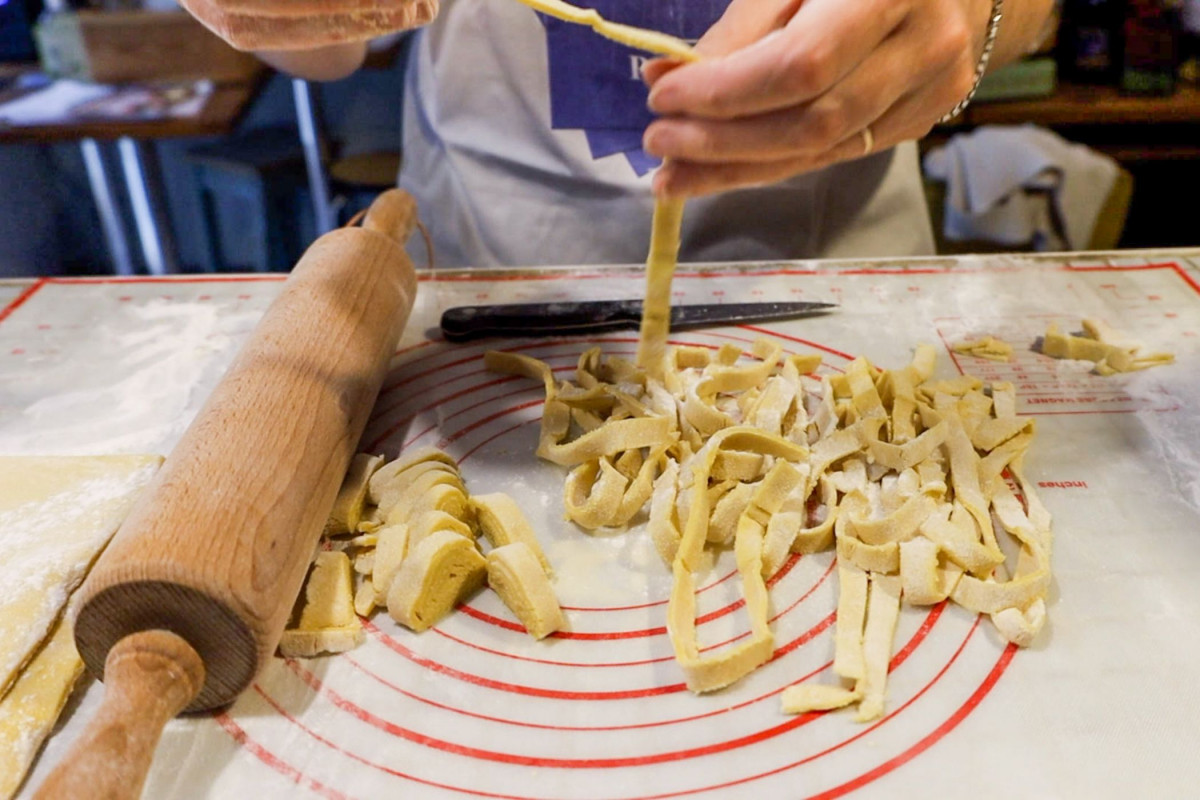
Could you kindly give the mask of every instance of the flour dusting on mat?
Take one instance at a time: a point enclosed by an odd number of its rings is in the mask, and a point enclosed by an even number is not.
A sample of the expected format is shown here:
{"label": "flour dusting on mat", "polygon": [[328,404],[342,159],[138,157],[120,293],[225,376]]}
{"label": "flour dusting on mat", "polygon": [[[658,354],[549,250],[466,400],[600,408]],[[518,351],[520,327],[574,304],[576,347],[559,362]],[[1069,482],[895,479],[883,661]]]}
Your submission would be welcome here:
{"label": "flour dusting on mat", "polygon": [[238,347],[262,314],[262,303],[233,308],[208,302],[185,302],[150,299],[138,304],[122,304],[116,317],[100,318],[87,336],[58,334],[57,327],[42,337],[46,355],[29,352],[27,365],[18,375],[6,408],[0,408],[0,450],[11,453],[50,454],[166,452],[173,447],[233,358]]}

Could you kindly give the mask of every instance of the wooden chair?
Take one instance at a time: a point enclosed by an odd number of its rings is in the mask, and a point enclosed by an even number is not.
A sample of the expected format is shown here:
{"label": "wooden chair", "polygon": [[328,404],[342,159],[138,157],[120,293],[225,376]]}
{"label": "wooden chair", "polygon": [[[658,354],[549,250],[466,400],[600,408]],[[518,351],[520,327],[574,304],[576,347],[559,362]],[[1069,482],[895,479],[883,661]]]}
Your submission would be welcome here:
{"label": "wooden chair", "polygon": [[[1084,250],[1110,250],[1118,248],[1125,226],[1133,196],[1134,182],[1132,174],[1122,167],[1114,184],[1099,214],[1090,240]],[[973,240],[950,240],[945,237],[944,227],[945,215],[945,183],[927,178],[924,183],[938,255],[978,253],[1028,252],[1031,244],[1009,245],[983,239]]]}

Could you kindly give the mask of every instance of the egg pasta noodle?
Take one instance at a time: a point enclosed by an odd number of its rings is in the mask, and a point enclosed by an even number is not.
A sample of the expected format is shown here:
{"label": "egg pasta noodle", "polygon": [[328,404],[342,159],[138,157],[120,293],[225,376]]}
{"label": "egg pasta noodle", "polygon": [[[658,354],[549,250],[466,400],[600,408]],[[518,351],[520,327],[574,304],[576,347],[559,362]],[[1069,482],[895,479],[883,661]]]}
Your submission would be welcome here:
{"label": "egg pasta noodle", "polygon": [[[986,385],[971,376],[935,381],[936,350],[920,345],[907,366],[881,371],[862,357],[851,362],[843,374],[817,376],[819,355],[784,355],[781,344],[762,338],[746,354],[733,344],[716,349],[668,346],[671,286],[679,249],[684,201],[675,199],[655,201],[641,326],[635,362],[588,349],[578,360],[573,381],[557,381],[548,364],[518,353],[489,351],[484,362],[492,370],[541,381],[546,395],[536,455],[567,468],[563,501],[566,517],[587,532],[641,523],[673,575],[666,622],[674,653],[691,691],[704,693],[730,685],[770,659],[774,652],[767,582],[792,556],[834,549],[838,562],[839,590],[834,666],[839,683],[792,685],[781,698],[785,713],[825,710],[858,703],[857,720],[872,720],[884,714],[888,663],[902,603],[928,605],[949,600],[990,617],[1005,639],[1026,646],[1043,626],[1050,573],[1051,520],[1024,475],[1023,461],[1033,436],[1033,421],[1017,417],[1011,384]],[[696,630],[696,583],[719,549],[734,552],[749,633],[735,644],[702,652]],[[657,33],[630,29],[558,0],[520,0],[541,12],[582,25],[630,46],[689,61],[699,57],[688,45]],[[990,339],[969,351],[996,358],[1009,355]],[[1018,554],[1011,565],[999,546],[1005,536]]]}
{"label": "egg pasta noodle", "polygon": [[[566,468],[563,505],[567,518],[586,532],[643,525],[673,576],[666,621],[675,656],[690,689],[704,693],[730,685],[770,659],[774,651],[767,583],[794,553],[836,552],[839,588],[833,684],[792,686],[781,700],[785,711],[823,710],[856,702],[860,721],[884,714],[887,667],[901,605],[930,605],[948,600],[989,616],[1005,639],[1026,646],[1044,625],[1052,540],[1049,517],[1025,475],[1024,459],[1033,438],[1034,422],[1015,413],[1015,394],[1010,383],[984,384],[975,378],[935,379],[936,350],[921,344],[907,366],[881,371],[863,357],[853,360],[841,375],[816,375],[819,357],[785,354],[779,344],[763,339],[749,350],[670,347],[663,350],[661,374],[593,347],[581,354],[571,379],[558,381],[547,364],[522,354],[491,350],[484,358],[490,370],[539,380],[547,392],[537,454]],[[696,586],[717,553],[733,549],[749,633],[735,645],[702,651],[696,632]],[[1002,540],[1010,541],[1016,558],[1005,559]]]}

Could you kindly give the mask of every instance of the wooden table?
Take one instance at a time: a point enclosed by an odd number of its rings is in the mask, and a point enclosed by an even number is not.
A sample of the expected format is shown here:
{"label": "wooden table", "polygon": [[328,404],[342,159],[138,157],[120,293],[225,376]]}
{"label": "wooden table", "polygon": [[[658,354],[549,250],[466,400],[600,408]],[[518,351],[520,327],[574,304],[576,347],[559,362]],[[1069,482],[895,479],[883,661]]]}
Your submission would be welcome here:
{"label": "wooden table", "polygon": [[8,127],[0,125],[0,145],[36,143],[45,144],[86,139],[113,141],[128,137],[144,140],[181,137],[193,137],[223,135],[231,131],[240,120],[261,86],[266,74],[265,69],[258,77],[246,83],[217,85],[199,113],[192,117],[172,117],[149,120],[84,120],[61,124]]}
{"label": "wooden table", "polygon": [[[817,353],[832,372],[860,354],[885,369],[905,364],[919,341],[936,346],[940,377],[968,373],[1017,385],[1019,413],[1036,417],[1037,433],[1025,465],[1054,521],[1053,585],[1048,600],[1049,624],[1029,650],[1006,647],[983,619],[952,605],[902,609],[885,719],[863,725],[844,712],[790,718],[777,709],[780,689],[803,678],[827,683],[836,593],[832,552],[798,558],[771,588],[777,658],[727,691],[694,697],[683,688],[662,626],[671,577],[640,529],[589,536],[562,520],[564,470],[534,457],[544,394],[541,382],[488,373],[483,354],[494,347],[544,359],[565,379],[588,348],[632,358],[635,331],[558,339],[502,339],[451,345],[435,335],[439,313],[451,305],[635,297],[642,292],[642,266],[423,272],[417,302],[361,447],[374,453],[435,444],[457,458],[469,490],[516,496],[551,559],[572,635],[533,642],[494,598],[483,592],[434,628],[417,636],[376,613],[363,646],[342,655],[311,660],[275,661],[236,703],[221,712],[173,720],[164,734],[144,794],[157,800],[322,797],[514,798],[773,797],[1127,798],[1195,796],[1200,764],[1194,755],[1200,700],[1194,677],[1200,658],[1200,547],[1200,486],[1195,465],[1200,456],[1200,248],[1188,250],[727,265],[681,266],[673,287],[680,302],[740,302],[788,297],[839,302],[836,313],[779,323],[675,332],[673,342],[712,349],[765,337],[792,353]],[[43,280],[10,285],[25,293],[0,310],[0,453],[168,452],[283,282],[277,274]],[[1178,363],[1124,376],[1098,377],[1082,362],[1054,361],[1029,349],[1051,321],[1074,329],[1082,316],[1098,316],[1152,346],[1174,350]],[[28,797],[92,715],[102,691],[90,682],[48,744],[21,798]],[[712,642],[741,632],[725,606],[733,553],[724,553],[704,586]],[[949,352],[951,343],[992,334],[1017,346],[1012,362],[994,363]]]}
{"label": "wooden table", "polygon": [[150,141],[163,138],[225,135],[234,129],[253,100],[269,72],[263,67],[247,82],[217,85],[196,116],[147,120],[84,120],[42,125],[0,127],[0,144],[46,144],[78,141],[115,274],[134,275],[136,268],[124,224],[105,163],[104,150],[115,144],[125,185],[130,199],[141,255],[147,271],[152,274],[167,274],[179,271],[177,254],[165,203],[158,160]]}

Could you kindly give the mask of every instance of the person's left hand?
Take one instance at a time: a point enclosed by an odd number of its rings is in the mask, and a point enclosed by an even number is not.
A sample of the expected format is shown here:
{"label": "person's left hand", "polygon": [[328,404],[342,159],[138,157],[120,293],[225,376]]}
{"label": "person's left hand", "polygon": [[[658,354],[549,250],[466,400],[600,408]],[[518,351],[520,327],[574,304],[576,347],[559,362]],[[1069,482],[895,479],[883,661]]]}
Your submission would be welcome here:
{"label": "person's left hand", "polygon": [[972,88],[992,0],[735,0],[696,46],[704,58],[685,65],[655,59],[643,73],[650,86],[649,108],[663,117],[648,126],[643,140],[646,151],[667,160],[653,180],[658,196],[686,197],[775,181],[851,159],[922,136]]}

